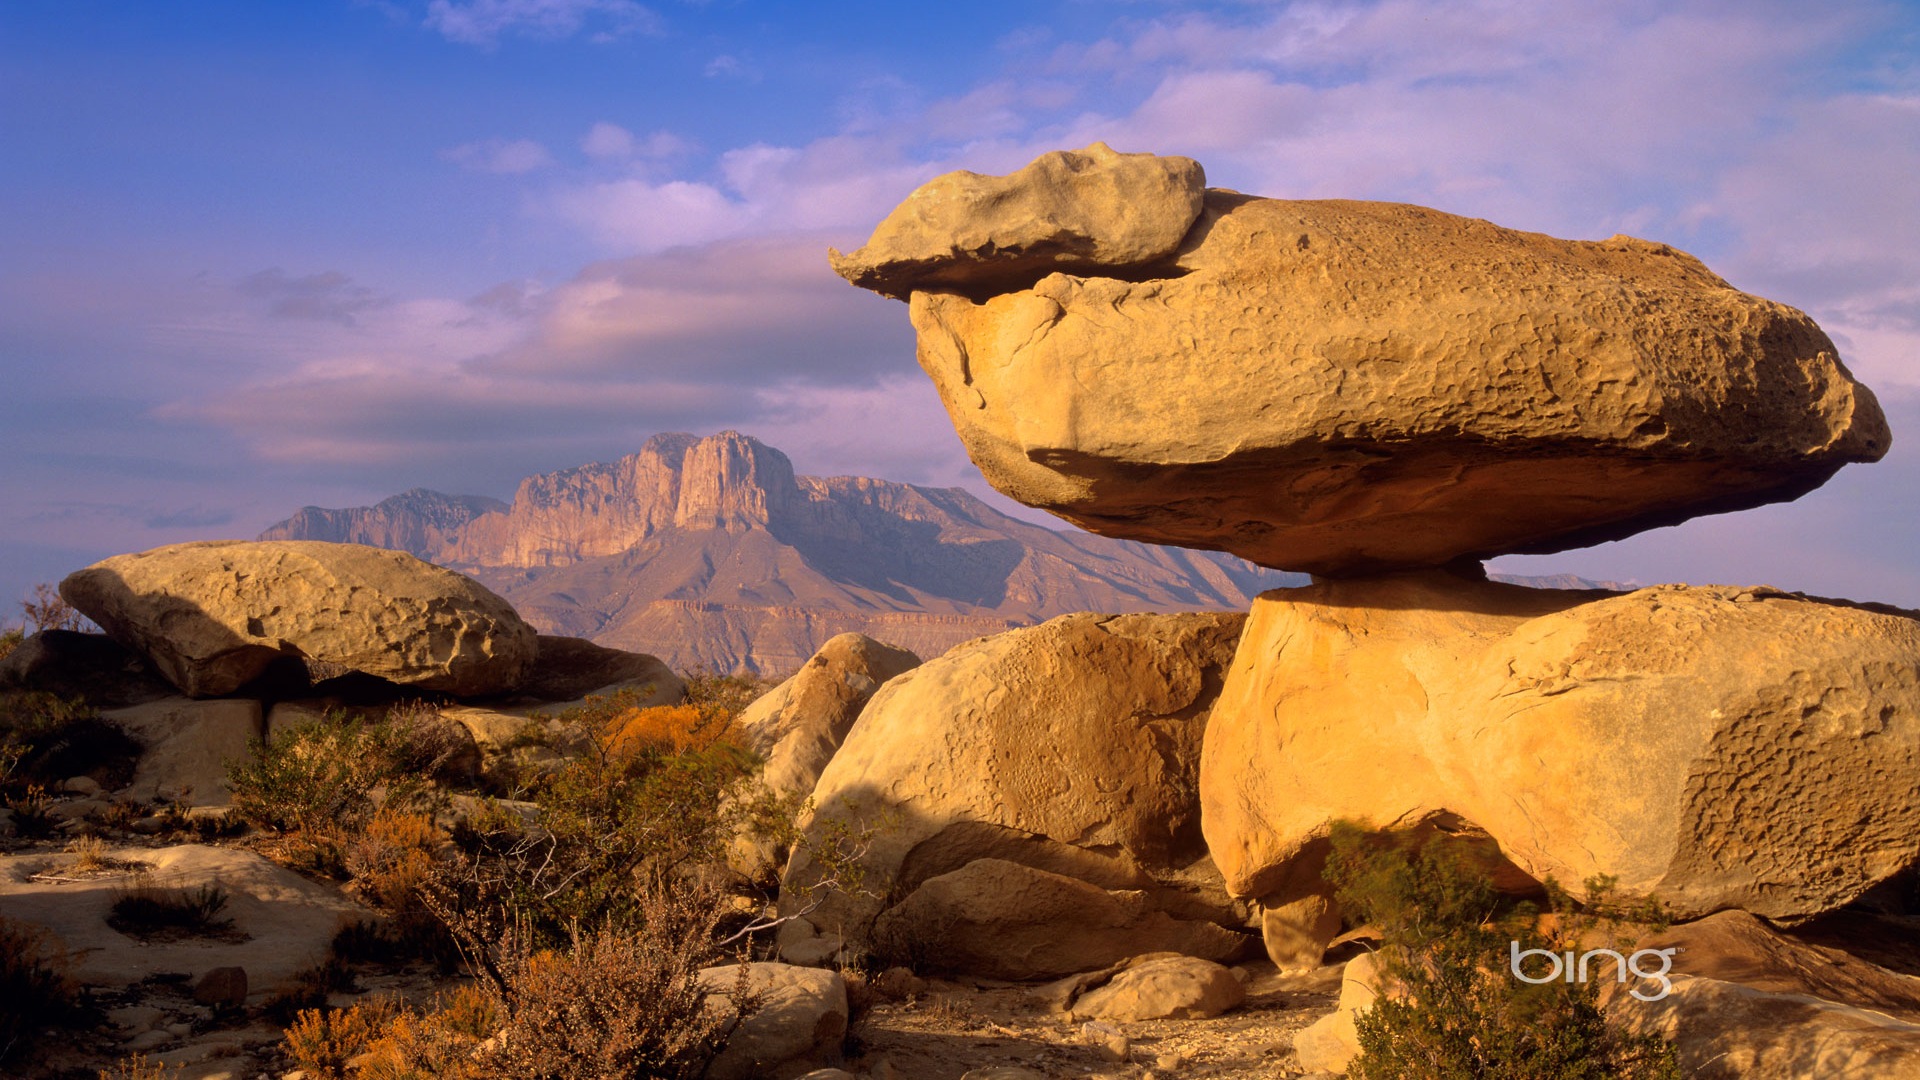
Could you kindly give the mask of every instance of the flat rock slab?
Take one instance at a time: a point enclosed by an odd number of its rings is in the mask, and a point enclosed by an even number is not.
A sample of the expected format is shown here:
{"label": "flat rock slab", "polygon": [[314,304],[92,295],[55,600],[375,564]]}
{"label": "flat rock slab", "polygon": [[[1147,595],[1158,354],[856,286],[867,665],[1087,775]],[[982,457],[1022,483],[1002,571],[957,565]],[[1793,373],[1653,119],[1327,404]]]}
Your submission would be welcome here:
{"label": "flat rock slab", "polygon": [[60,595],[117,640],[144,654],[165,677],[191,697],[231,695],[285,660],[364,674],[413,688],[464,696],[498,695],[519,687],[537,656],[536,632],[503,600],[469,578],[402,553],[363,546],[312,541],[215,541],[174,545],[110,558],[66,577]]}
{"label": "flat rock slab", "polygon": [[254,742],[264,737],[261,701],[248,699],[196,700],[177,696],[102,713],[104,719],[120,727],[145,747],[125,798],[143,802],[161,798],[190,806],[226,806],[232,802],[227,778],[229,763],[251,760]]}
{"label": "flat rock slab", "polygon": [[[975,287],[941,286],[925,268],[910,298],[919,354],[975,464],[999,491],[1105,536],[1231,552],[1269,567],[1339,576],[1589,545],[1699,516],[1798,498],[1848,462],[1878,460],[1891,438],[1875,397],[1848,374],[1829,338],[1802,312],[1733,289],[1694,258],[1667,246],[1622,236],[1598,242],[1563,240],[1399,203],[1268,200],[1212,189],[1176,255],[1145,269],[1133,261],[1029,277],[1016,258],[1000,291],[979,287],[996,255],[974,246],[951,259]],[[1019,191],[1025,171],[1005,178],[1008,202],[1044,194]],[[943,176],[921,190],[929,193],[957,183]]]}
{"label": "flat rock slab", "polygon": [[1092,1018],[1124,1023],[1155,1019],[1195,1019],[1216,1016],[1240,1005],[1246,998],[1246,987],[1228,968],[1198,957],[1178,956],[1149,958],[1116,974],[1108,983],[1081,996],[1071,1009],[1075,1018]]}
{"label": "flat rock slab", "polygon": [[[84,985],[112,988],[130,986],[156,973],[180,973],[196,980],[221,967],[245,968],[251,1001],[288,986],[298,973],[325,959],[332,938],[344,922],[375,917],[372,912],[332,889],[316,884],[251,852],[203,845],[183,845],[169,848],[111,850],[113,858],[140,862],[139,871],[81,877],[70,870],[71,855],[0,856],[0,908],[8,917],[47,928],[60,940],[73,962],[72,976]],[[106,923],[116,899],[136,884],[191,890],[210,884],[220,887],[229,899],[221,916],[233,920],[232,937],[142,941],[117,931]]]}
{"label": "flat rock slab", "polygon": [[990,293],[1025,286],[1052,272],[1112,272],[1118,268],[1145,267],[1172,257],[1201,212],[1205,181],[1201,166],[1189,158],[1117,153],[1100,142],[1081,150],[1050,152],[1013,174],[1001,178],[964,171],[946,174],[916,190],[878,226],[868,244],[851,254],[830,253],[835,271],[856,285],[903,299],[919,288],[985,289]]}
{"label": "flat rock slab", "polygon": [[1208,846],[1235,894],[1266,897],[1283,888],[1336,819],[1396,828],[1459,819],[1490,834],[1502,855],[1538,882],[1614,875],[1621,898],[1655,896],[1683,919],[1733,907],[1789,922],[1840,908],[1920,857],[1920,619],[1763,588],[1660,586],[1627,593],[1536,589],[1467,580],[1436,571],[1271,591],[1258,598],[1205,735],[1200,787]]}

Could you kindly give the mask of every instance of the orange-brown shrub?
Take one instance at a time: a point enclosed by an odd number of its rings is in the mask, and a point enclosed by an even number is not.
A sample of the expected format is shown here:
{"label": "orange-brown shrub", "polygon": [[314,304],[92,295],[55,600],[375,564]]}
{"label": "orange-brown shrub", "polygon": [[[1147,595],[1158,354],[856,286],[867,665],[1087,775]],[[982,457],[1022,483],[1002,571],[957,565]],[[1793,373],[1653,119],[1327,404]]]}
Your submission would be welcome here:
{"label": "orange-brown shrub", "polygon": [[704,751],[722,743],[742,745],[740,731],[731,716],[690,704],[628,709],[608,721],[601,736],[602,749],[616,757],[630,757],[652,749],[678,753],[689,750]]}

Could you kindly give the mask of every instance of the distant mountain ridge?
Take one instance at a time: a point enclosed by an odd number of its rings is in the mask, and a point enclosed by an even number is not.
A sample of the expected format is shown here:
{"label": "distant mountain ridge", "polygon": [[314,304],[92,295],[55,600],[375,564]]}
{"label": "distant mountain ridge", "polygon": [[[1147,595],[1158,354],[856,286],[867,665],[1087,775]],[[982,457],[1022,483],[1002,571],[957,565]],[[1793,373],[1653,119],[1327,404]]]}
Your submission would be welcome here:
{"label": "distant mountain ridge", "polygon": [[730,430],[707,438],[680,433],[656,435],[627,458],[526,478],[510,502],[415,489],[368,507],[337,510],[307,507],[263,533],[261,539],[317,539],[394,548],[471,574],[499,592],[539,628],[660,656],[676,667],[771,672],[795,668],[832,635],[853,629],[931,657],[964,640],[1075,611],[1245,610],[1261,590],[1305,583],[1306,576],[1261,568],[1229,556],[1051,530],[1001,513],[960,488],[935,488],[857,477],[797,476],[783,452]]}

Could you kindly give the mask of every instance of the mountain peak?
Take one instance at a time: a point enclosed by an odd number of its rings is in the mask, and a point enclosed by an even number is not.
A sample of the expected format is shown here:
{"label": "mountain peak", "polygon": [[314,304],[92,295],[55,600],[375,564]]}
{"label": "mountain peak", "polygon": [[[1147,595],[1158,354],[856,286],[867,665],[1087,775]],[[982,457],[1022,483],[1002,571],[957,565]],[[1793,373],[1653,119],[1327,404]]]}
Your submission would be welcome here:
{"label": "mountain peak", "polygon": [[673,522],[679,528],[722,528],[734,531],[744,527],[768,527],[788,512],[800,496],[791,462],[781,451],[730,429],[688,445],[680,462],[680,482]]}

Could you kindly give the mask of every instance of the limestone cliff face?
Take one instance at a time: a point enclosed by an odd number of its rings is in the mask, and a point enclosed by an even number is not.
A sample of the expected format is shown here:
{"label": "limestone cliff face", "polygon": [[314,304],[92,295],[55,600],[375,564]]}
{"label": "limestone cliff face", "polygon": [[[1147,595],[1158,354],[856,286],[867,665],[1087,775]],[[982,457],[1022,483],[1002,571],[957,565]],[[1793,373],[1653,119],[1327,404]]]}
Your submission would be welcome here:
{"label": "limestone cliff face", "polygon": [[1263,570],[1231,557],[1053,531],[1003,515],[961,489],[936,489],[867,478],[797,476],[784,453],[740,433],[655,435],[628,458],[527,478],[510,505],[417,492],[357,510],[306,510],[268,531],[268,538],[328,540],[397,548],[471,574],[502,595],[540,629],[660,656],[675,666],[776,672],[797,667],[834,635],[854,631],[934,657],[958,642],[1076,611],[1243,610],[1261,590],[1303,582],[1299,577]]}

